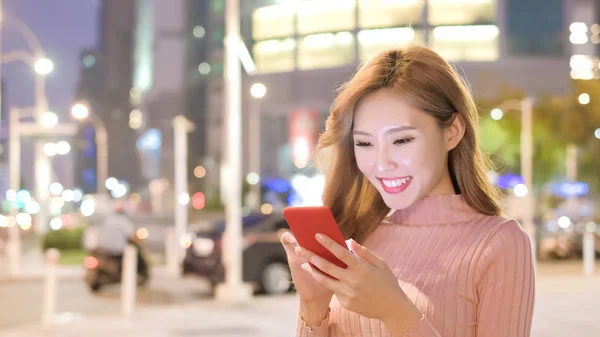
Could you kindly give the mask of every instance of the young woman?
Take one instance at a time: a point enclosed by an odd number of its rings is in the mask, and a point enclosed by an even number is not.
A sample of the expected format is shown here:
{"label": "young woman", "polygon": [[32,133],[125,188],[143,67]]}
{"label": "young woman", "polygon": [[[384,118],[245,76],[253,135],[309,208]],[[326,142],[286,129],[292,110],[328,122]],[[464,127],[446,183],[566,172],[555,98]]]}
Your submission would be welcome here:
{"label": "young woman", "polygon": [[[331,210],[346,238],[350,252],[319,234],[317,240],[349,266],[344,270],[298,246],[291,232],[282,236],[300,301],[300,309],[297,336],[336,337],[340,336],[503,337],[525,337],[530,335],[534,298],[534,268],[529,238],[516,221],[501,217],[495,189],[488,184],[486,162],[478,147],[477,132],[478,115],[472,96],[453,68],[435,52],[422,46],[383,52],[367,63],[342,88],[334,102],[326,129],[319,142],[319,149],[331,148],[333,155],[327,174],[324,202]],[[307,261],[333,277],[328,277],[315,268],[311,268]]]}

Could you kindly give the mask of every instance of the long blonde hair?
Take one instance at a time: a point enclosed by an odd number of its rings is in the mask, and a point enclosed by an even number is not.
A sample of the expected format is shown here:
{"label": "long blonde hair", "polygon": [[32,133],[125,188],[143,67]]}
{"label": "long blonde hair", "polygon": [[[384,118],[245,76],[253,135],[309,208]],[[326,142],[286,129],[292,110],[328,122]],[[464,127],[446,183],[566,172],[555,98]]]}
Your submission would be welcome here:
{"label": "long blonde hair", "polygon": [[451,65],[430,48],[414,46],[403,49],[395,49],[382,52],[360,67],[353,77],[341,87],[332,105],[325,132],[320,136],[317,150],[330,149],[331,153],[324,194],[324,204],[330,208],[345,237],[363,241],[383,220],[390,211],[377,190],[359,170],[355,159],[352,133],[354,109],[358,101],[367,94],[386,88],[402,93],[414,106],[436,118],[441,128],[448,127],[456,117],[462,118],[465,125],[464,137],[456,147],[448,154],[448,165],[455,192],[462,194],[466,202],[477,212],[488,215],[499,215],[501,211],[498,202],[499,193],[487,180],[487,160],[479,149],[477,136],[478,114],[471,92]]}

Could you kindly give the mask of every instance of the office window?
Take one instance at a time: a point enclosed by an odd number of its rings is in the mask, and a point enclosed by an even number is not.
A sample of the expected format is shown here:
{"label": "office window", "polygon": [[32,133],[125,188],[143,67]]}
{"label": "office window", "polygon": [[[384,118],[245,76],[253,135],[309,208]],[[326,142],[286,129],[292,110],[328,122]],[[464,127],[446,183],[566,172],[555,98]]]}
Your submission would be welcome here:
{"label": "office window", "polygon": [[425,4],[425,0],[359,0],[359,28],[382,28],[402,26],[408,26],[421,23]]}
{"label": "office window", "polygon": [[355,29],[355,0],[313,0],[309,1],[298,1],[296,7],[298,24],[297,29],[298,34],[302,35],[314,33],[320,33],[350,30]]}
{"label": "office window", "polygon": [[255,43],[253,49],[254,58],[257,68],[260,73],[267,73],[291,71],[295,68],[294,59],[294,51],[296,47],[296,42],[292,37],[280,40],[268,40]]}
{"label": "office window", "polygon": [[225,30],[222,28],[217,28],[212,32],[211,37],[213,46],[223,46],[225,37]]}
{"label": "office window", "polygon": [[422,31],[416,31],[411,28],[406,27],[404,28],[376,29],[372,30],[364,30],[359,32],[358,36],[360,59],[363,61],[385,50],[393,48],[399,48],[414,44],[418,44],[422,45],[424,42],[424,36]]}
{"label": "office window", "polygon": [[354,59],[354,36],[349,32],[340,32],[338,33],[330,33],[309,35],[301,39],[299,46],[299,63],[298,67],[301,69],[307,69],[324,68],[340,66],[352,63]]}
{"label": "office window", "polygon": [[530,0],[526,1],[518,0],[507,0],[506,5],[507,16],[506,17],[506,40],[508,53],[512,55],[562,55],[565,50],[565,45],[564,41],[568,38],[568,31],[565,31],[563,4],[563,0]]}
{"label": "office window", "polygon": [[223,14],[225,11],[225,6],[226,8],[225,1],[226,0],[212,0],[212,6],[213,12],[214,12],[218,14]]}
{"label": "office window", "polygon": [[498,30],[497,26],[491,25],[484,25],[482,26],[443,26],[437,27],[431,32],[430,41],[430,46],[445,58],[450,61],[492,61],[497,60],[499,56],[498,43]]}
{"label": "office window", "polygon": [[[495,14],[496,0],[429,0],[429,16],[428,20],[431,25],[455,25],[478,24],[486,24],[495,23]],[[525,0],[516,0],[520,2]]]}
{"label": "office window", "polygon": [[275,5],[256,9],[252,15],[252,36],[254,40],[262,40],[280,37],[288,37],[294,35],[294,10],[293,6],[288,4],[289,5]]}

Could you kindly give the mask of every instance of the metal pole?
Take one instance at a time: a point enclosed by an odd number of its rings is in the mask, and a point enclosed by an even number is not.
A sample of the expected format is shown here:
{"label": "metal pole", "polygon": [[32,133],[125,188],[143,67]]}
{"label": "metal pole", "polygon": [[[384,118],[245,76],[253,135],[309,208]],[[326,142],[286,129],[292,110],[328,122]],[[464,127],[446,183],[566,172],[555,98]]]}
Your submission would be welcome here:
{"label": "metal pole", "polygon": [[107,194],[107,190],[105,186],[105,183],[108,178],[108,139],[106,127],[102,121],[96,118],[94,118],[93,122],[95,126],[95,137],[97,149],[97,193],[102,194]]}
{"label": "metal pole", "polygon": [[240,303],[248,301],[252,295],[252,290],[249,285],[242,284],[242,242],[241,181],[241,135],[242,131],[241,124],[241,67],[238,57],[238,52],[240,37],[240,25],[239,0],[227,0],[225,18],[226,31],[225,44],[225,93],[226,115],[226,129],[224,133],[226,146],[227,185],[226,196],[226,230],[223,237],[226,279],[224,284],[220,284],[216,290],[216,296],[218,300],[230,303]]}
{"label": "metal pole", "polygon": [[[16,192],[20,189],[20,156],[21,148],[19,130],[18,131],[19,126],[20,110],[11,107],[9,114],[9,173],[9,185],[10,189]],[[8,245],[9,261],[9,274],[12,276],[16,276],[19,272],[19,268],[21,256],[21,241],[19,229],[14,220],[17,214],[17,208],[12,204],[10,214],[12,219],[9,224],[9,241]]]}
{"label": "metal pole", "polygon": [[532,161],[533,153],[532,120],[534,99],[530,97],[528,97],[522,100],[521,115],[522,118],[521,123],[521,170],[525,184],[527,187],[528,191],[526,199],[525,215],[523,221],[523,226],[530,237],[534,259],[535,262],[537,259],[536,234],[535,223],[534,225],[535,205],[533,195],[533,165]]}
{"label": "metal pole", "polygon": [[[249,133],[248,131],[249,138],[248,142],[249,146],[248,156],[249,164],[249,171],[257,174],[261,178],[261,148],[260,144],[261,140],[261,129],[260,120],[261,98],[253,98],[251,105],[249,120]],[[260,181],[258,183],[250,186],[250,192],[249,205],[250,209],[255,210],[261,205],[261,194]]]}
{"label": "metal pole", "polygon": [[[35,189],[36,199],[40,206],[40,210],[36,218],[37,218],[36,230],[38,234],[43,234],[47,230],[48,220],[48,212],[49,186],[51,182],[51,163],[49,158],[43,153],[43,143],[40,141],[35,141]],[[39,124],[43,114],[48,111],[48,103],[45,94],[45,76],[37,73],[35,84],[36,108],[37,123]]]}
{"label": "metal pole", "polygon": [[188,149],[188,134],[193,128],[193,124],[182,115],[178,115],[173,119],[174,133],[174,146],[175,160],[174,164],[175,198],[175,235],[177,251],[177,261],[180,262],[184,256],[183,248],[179,242],[186,232],[188,224],[188,203],[182,203],[181,196],[188,193],[187,163]]}

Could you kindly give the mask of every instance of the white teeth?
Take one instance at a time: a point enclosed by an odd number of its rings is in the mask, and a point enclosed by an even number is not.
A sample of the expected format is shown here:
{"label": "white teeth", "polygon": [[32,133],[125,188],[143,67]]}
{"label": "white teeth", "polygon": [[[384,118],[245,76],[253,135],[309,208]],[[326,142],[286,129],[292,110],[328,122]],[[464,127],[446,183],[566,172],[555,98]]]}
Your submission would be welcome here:
{"label": "white teeth", "polygon": [[387,187],[396,187],[404,185],[406,182],[410,181],[411,177],[407,177],[407,178],[396,179],[390,180],[382,179],[382,183]]}

